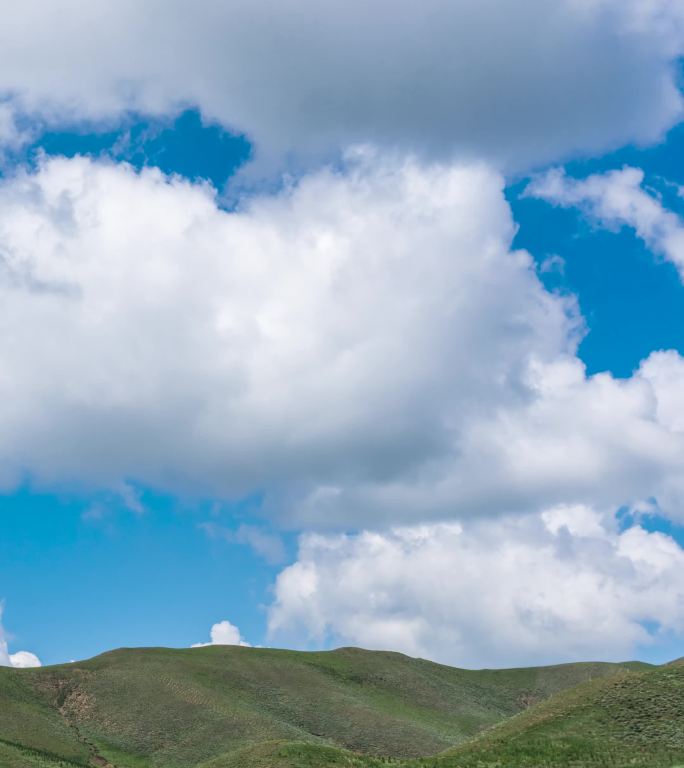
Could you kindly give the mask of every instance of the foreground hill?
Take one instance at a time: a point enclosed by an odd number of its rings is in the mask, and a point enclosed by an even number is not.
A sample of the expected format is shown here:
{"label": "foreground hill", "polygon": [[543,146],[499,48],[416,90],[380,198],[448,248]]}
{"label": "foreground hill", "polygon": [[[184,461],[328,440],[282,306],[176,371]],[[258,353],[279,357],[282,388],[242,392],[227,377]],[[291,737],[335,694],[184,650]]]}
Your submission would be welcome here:
{"label": "foreground hill", "polygon": [[52,768],[79,765],[125,768],[224,768],[255,766],[361,766],[388,765],[387,760],[415,758],[441,752],[553,695],[585,682],[611,678],[620,681],[627,672],[627,665],[575,664],[530,669],[467,671],[397,654],[349,649],[317,653],[215,646],[188,650],[151,649],[119,650],[80,663],[30,670],[0,669],[0,765],[9,768]]}
{"label": "foreground hill", "polygon": [[477,738],[421,765],[439,768],[491,768],[512,765],[516,768],[582,766],[632,766],[636,768],[667,768],[684,765],[684,663],[674,663],[653,669],[629,672],[594,680],[560,693],[489,730]]}

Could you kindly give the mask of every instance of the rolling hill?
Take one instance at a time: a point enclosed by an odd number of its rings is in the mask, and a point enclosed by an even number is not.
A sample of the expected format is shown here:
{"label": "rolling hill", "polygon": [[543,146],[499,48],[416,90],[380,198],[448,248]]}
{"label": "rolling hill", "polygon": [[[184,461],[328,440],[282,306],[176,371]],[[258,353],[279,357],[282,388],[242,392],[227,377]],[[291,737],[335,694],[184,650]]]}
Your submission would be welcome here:
{"label": "rolling hill", "polygon": [[495,766],[512,765],[522,768],[554,766],[632,766],[636,768],[668,768],[684,764],[684,664],[675,662],[655,669],[621,674],[590,681],[558,694],[488,730],[478,738],[453,749],[428,763],[436,768],[490,768]]}
{"label": "rolling hill", "polygon": [[[545,765],[539,758],[571,755],[573,749],[595,761],[613,753],[622,737],[637,750],[652,743],[651,732],[661,739],[670,723],[671,739],[659,752],[676,756],[683,733],[679,717],[681,666],[650,668],[645,665],[586,663],[511,670],[461,670],[398,654],[349,648],[317,653],[221,646],[192,649],[120,649],[83,662],[37,669],[0,669],[0,765],[4,768],[50,768],[84,766],[127,768],[255,768],[422,766],[426,768],[509,764],[509,755],[524,755],[519,765]],[[672,714],[660,719],[657,699],[667,689]],[[635,726],[629,713],[642,712],[644,702],[655,702]]]}

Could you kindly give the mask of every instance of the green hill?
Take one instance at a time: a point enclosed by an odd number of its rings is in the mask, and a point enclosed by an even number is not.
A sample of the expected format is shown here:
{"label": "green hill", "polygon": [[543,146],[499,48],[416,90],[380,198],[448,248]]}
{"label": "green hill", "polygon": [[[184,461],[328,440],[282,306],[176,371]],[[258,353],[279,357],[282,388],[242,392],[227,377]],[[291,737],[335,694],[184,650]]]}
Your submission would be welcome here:
{"label": "green hill", "polygon": [[492,768],[500,766],[516,766],[520,768],[536,768],[574,766],[625,766],[661,768],[684,765],[684,664],[675,663],[644,671],[634,671],[594,680],[558,694],[538,705],[492,728],[477,738],[438,757],[418,764],[423,768]]}
{"label": "green hill", "polygon": [[[531,713],[560,711],[584,691],[620,691],[623,680],[647,679],[639,673],[629,673],[629,666],[593,663],[510,670],[461,670],[397,654],[348,648],[318,653],[215,646],[195,649],[121,649],[80,663],[26,670],[0,668],[0,766],[8,768],[52,768],[78,765],[123,768],[278,768],[328,766],[373,768],[411,761],[411,765],[475,765],[477,749],[488,756],[506,742],[505,727],[518,739],[536,725]],[[418,763],[414,759],[443,752],[463,743],[465,752],[449,752]],[[481,747],[470,741],[480,732],[506,720],[506,725],[486,731]],[[550,724],[554,717],[543,715]]]}

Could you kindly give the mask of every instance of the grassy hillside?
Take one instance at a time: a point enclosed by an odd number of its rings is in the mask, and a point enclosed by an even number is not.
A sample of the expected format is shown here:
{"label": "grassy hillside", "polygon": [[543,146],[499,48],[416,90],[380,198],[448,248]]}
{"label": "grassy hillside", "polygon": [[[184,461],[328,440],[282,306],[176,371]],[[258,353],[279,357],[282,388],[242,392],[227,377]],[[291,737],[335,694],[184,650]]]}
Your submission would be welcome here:
{"label": "grassy hillside", "polygon": [[673,664],[641,672],[627,672],[608,678],[597,679],[561,693],[491,729],[476,739],[433,759],[409,765],[424,768],[491,768],[501,766],[516,766],[520,768],[561,768],[573,766],[625,766],[660,768],[684,765],[684,664]]}
{"label": "grassy hillside", "polygon": [[584,682],[625,673],[623,666],[603,664],[577,664],[533,669],[469,671],[456,669],[396,654],[348,649],[318,653],[218,646],[187,650],[145,649],[114,651],[84,662],[34,670],[0,669],[0,765],[15,768],[66,765],[111,765],[122,768],[232,768],[236,766],[387,766],[389,758],[406,759],[438,753],[560,691]]}

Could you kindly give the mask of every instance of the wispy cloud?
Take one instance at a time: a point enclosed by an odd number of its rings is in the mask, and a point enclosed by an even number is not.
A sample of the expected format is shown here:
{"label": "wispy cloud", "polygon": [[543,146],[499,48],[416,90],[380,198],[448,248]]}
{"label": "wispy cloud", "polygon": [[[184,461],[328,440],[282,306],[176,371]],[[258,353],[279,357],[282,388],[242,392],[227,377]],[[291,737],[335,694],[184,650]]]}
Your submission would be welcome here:
{"label": "wispy cloud", "polygon": [[610,229],[631,228],[640,239],[655,253],[664,257],[675,265],[684,280],[684,221],[675,213],[666,208],[657,194],[644,186],[644,172],[639,168],[626,167],[620,170],[615,170],[581,179],[569,177],[563,169],[555,169],[535,178],[526,189],[526,196],[539,198],[558,206],[578,208],[599,225]]}
{"label": "wispy cloud", "polygon": [[255,554],[264,559],[268,564],[275,565],[283,563],[286,558],[286,551],[281,538],[276,534],[267,532],[257,526],[242,524],[234,529],[211,522],[204,522],[199,526],[210,538],[223,540],[229,543],[247,545],[253,550]]}

